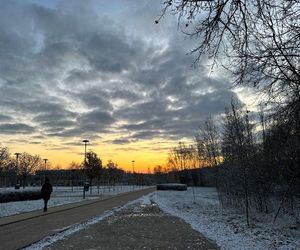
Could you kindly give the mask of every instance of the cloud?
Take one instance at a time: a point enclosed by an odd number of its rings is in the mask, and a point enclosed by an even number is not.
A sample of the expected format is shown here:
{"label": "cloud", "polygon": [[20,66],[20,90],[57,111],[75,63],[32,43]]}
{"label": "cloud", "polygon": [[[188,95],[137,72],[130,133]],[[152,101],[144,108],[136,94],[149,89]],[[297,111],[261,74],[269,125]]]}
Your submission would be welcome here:
{"label": "cloud", "polygon": [[[102,135],[117,135],[119,139],[109,141],[114,144],[125,144],[138,140],[148,140],[156,137],[175,140],[193,135],[202,121],[210,114],[217,117],[224,112],[224,107],[235,94],[229,89],[227,77],[211,78],[207,76],[206,62],[202,61],[196,69],[190,67],[193,61],[193,57],[185,55],[193,43],[184,39],[182,35],[176,32],[176,22],[166,22],[154,26],[154,21],[159,13],[161,6],[150,1],[142,2],[130,1],[126,8],[117,10],[108,3],[73,1],[37,2],[5,1],[0,11],[0,108],[8,112],[0,116],[0,129],[2,134],[28,134],[40,140],[50,137],[58,137],[63,144],[66,138],[75,141],[81,138],[98,138]],[[120,1],[113,4],[124,7],[124,3]]]}
{"label": "cloud", "polygon": [[12,117],[6,115],[0,114],[0,122],[5,122],[13,120],[12,119]]}
{"label": "cloud", "polygon": [[35,132],[35,128],[31,126],[21,123],[16,123],[14,124],[8,123],[4,124],[0,124],[0,134],[11,134],[9,135],[18,134],[30,134],[34,132]]}
{"label": "cloud", "polygon": [[123,138],[119,138],[121,139],[117,139],[110,141],[109,142],[109,143],[123,145],[123,144],[127,144],[131,142],[129,139]]}
{"label": "cloud", "polygon": [[69,129],[68,126],[62,127],[58,127],[57,130],[55,128],[49,129],[45,132],[47,136],[64,137],[82,137],[89,138],[87,137],[96,138],[98,133],[103,133],[107,132],[110,125],[114,122],[114,118],[112,117],[110,113],[100,110],[96,109],[91,111],[80,114],[77,118],[75,122],[71,122],[71,123],[66,125],[74,125]]}

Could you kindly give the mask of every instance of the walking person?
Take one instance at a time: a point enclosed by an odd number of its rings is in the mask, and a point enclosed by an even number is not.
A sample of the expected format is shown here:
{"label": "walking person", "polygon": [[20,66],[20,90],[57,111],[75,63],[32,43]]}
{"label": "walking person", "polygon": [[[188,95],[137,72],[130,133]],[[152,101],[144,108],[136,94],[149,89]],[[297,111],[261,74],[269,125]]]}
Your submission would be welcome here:
{"label": "walking person", "polygon": [[53,188],[52,190],[52,185],[51,185],[48,177],[45,177],[45,182],[42,187],[41,191],[42,197],[44,201],[44,212],[47,212],[47,204],[50,198],[50,196],[52,192]]}

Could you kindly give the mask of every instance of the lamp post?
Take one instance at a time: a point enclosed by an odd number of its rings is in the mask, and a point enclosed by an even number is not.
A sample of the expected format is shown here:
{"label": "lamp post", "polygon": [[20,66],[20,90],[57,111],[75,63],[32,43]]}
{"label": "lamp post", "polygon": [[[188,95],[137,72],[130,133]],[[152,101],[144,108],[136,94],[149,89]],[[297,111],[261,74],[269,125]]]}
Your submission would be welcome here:
{"label": "lamp post", "polygon": [[133,184],[133,191],[134,189],[135,179],[134,172],[135,174],[134,165],[135,161],[133,159],[132,162],[132,170]]}
{"label": "lamp post", "polygon": [[86,139],[82,141],[84,144],[85,149],[84,158],[84,162],[86,165],[86,155],[87,147],[87,143],[89,143],[89,140],[86,140]]}
{"label": "lamp post", "polygon": [[134,169],[134,165],[135,161],[133,159],[132,162],[132,170],[134,175],[135,170]]}
{"label": "lamp post", "polygon": [[16,160],[15,174],[16,174],[15,184],[17,184],[17,172],[19,164],[18,165],[19,161],[19,157],[21,154],[22,153],[17,153],[19,152],[15,153],[16,159]]}
{"label": "lamp post", "polygon": [[45,170],[47,170],[47,163],[48,159],[44,158],[46,159],[43,159],[45,164]]}
{"label": "lamp post", "polygon": [[[84,144],[85,149],[84,156],[84,166],[86,166],[86,155],[87,143],[89,143],[89,140],[86,140],[86,139],[82,141]],[[85,191],[86,186],[85,188],[85,184],[84,182],[83,191],[83,199],[85,199],[85,193],[86,189]]]}
{"label": "lamp post", "polygon": [[44,159],[43,159],[45,164],[44,175],[44,181],[45,183],[46,173],[47,167],[47,163],[48,159],[46,158]]}

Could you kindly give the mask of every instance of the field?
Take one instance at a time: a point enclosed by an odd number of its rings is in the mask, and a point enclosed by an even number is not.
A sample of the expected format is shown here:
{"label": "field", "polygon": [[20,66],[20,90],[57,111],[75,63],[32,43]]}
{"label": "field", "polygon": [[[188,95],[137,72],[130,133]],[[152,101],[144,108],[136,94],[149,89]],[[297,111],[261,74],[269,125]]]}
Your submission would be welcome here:
{"label": "field", "polygon": [[281,218],[274,224],[273,221],[273,214],[266,215],[252,213],[251,216],[252,219],[250,228],[247,226],[245,216],[240,211],[232,209],[226,209],[222,208],[218,200],[218,196],[215,188],[194,188],[195,198],[191,187],[186,192],[167,191],[155,192],[150,198],[159,205],[160,208],[165,212],[183,219],[195,229],[214,241],[223,249],[300,249],[300,233],[299,228],[295,228],[295,224],[291,224],[287,217]]}

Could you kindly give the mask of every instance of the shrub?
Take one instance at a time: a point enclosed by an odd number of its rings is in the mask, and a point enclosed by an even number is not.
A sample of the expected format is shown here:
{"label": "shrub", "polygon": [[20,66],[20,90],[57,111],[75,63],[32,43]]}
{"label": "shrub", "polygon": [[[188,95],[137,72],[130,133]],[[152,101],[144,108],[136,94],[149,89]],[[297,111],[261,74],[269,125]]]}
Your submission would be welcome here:
{"label": "shrub", "polygon": [[158,189],[156,190],[172,190],[181,191],[185,191],[187,190],[187,186],[186,184],[172,183],[169,183],[165,184],[157,184],[156,188]]}
{"label": "shrub", "polygon": [[41,193],[40,191],[26,191],[24,192],[18,192],[0,193],[0,203],[11,202],[16,201],[33,200],[37,200],[42,198]]}

